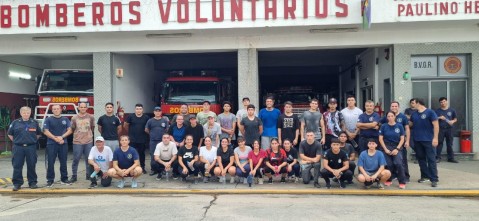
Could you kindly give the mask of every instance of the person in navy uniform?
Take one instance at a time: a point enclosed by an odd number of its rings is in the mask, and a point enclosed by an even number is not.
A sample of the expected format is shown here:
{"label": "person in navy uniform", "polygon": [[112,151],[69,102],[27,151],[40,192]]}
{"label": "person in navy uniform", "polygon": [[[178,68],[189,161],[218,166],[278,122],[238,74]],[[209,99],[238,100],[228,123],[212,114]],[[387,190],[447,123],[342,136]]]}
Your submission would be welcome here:
{"label": "person in navy uniform", "polygon": [[438,164],[441,160],[441,154],[443,146],[444,138],[446,141],[448,160],[446,161],[453,163],[458,163],[458,161],[454,159],[454,153],[452,149],[453,137],[453,127],[457,120],[457,116],[456,111],[452,108],[448,106],[447,98],[441,97],[440,99],[439,97],[440,107],[435,111],[439,120],[439,126],[438,145],[436,153],[436,161]]}
{"label": "person in navy uniform", "polygon": [[13,184],[13,191],[18,191],[24,183],[23,175],[22,173],[24,164],[26,159],[27,165],[27,177],[29,186],[32,190],[38,188],[37,183],[36,165],[37,161],[37,153],[36,151],[38,138],[40,137],[41,131],[38,122],[30,118],[31,114],[31,108],[26,106],[25,106],[20,109],[21,118],[18,119],[12,122],[8,130],[8,136],[13,142],[13,159],[12,157],[13,174],[12,178]]}
{"label": "person in navy uniform", "polygon": [[44,122],[43,129],[44,134],[48,137],[46,150],[47,152],[47,160],[48,164],[47,169],[47,187],[53,187],[54,180],[55,176],[54,167],[55,161],[58,156],[60,162],[61,184],[70,185],[72,183],[68,180],[67,161],[68,148],[67,137],[72,133],[71,124],[69,119],[61,115],[62,111],[60,105],[53,105],[52,108],[53,116],[46,118]]}

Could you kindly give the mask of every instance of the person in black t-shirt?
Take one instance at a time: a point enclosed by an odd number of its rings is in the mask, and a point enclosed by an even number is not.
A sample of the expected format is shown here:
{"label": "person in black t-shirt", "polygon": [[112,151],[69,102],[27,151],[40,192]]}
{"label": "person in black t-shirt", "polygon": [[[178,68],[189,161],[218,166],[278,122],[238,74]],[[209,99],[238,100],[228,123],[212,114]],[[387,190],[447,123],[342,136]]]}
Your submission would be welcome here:
{"label": "person in black t-shirt", "polygon": [[197,146],[198,148],[202,146],[203,145],[204,131],[203,126],[198,124],[197,121],[196,115],[192,114],[189,118],[189,125],[190,126],[186,127],[185,132],[187,135],[192,135],[193,139],[193,145]]}
{"label": "person in black t-shirt", "polygon": [[234,180],[236,172],[236,168],[234,165],[234,153],[233,149],[229,146],[229,139],[227,138],[222,138],[220,142],[220,146],[217,150],[217,165],[214,170],[214,172],[215,176],[220,177],[220,182],[226,182],[226,173],[230,174],[231,180],[230,178],[230,183],[234,183]]}
{"label": "person in black t-shirt", "polygon": [[292,102],[288,101],[287,100],[284,104],[284,114],[281,114],[278,119],[277,125],[278,131],[278,135],[280,146],[284,141],[285,139],[289,139],[292,143],[293,146],[297,146],[298,142],[300,123],[299,119],[297,115],[293,114],[292,109]]}
{"label": "person in black t-shirt", "polygon": [[271,148],[266,151],[265,166],[266,164],[265,170],[265,174],[269,179],[268,183],[271,184],[273,183],[273,179],[272,177],[274,173],[277,176],[281,175],[281,183],[285,183],[286,182],[287,172],[287,157],[285,151],[279,147],[279,143],[277,138],[272,138],[270,144]]}
{"label": "person in black t-shirt", "polygon": [[[344,131],[343,131],[339,133],[340,149],[345,152],[349,158],[349,170],[352,172],[353,176],[356,168],[356,164],[355,161],[357,157],[356,158],[357,155],[355,150],[353,146],[349,143],[347,143],[348,137],[347,133]],[[348,183],[349,184],[353,184],[353,180],[352,182],[353,177],[351,177],[351,179],[347,181]],[[333,178],[333,182],[334,181],[337,180]]]}
{"label": "person in black t-shirt", "polygon": [[130,146],[136,149],[139,155],[140,164],[143,170],[143,174],[146,174],[145,161],[145,154],[146,144],[148,141],[148,135],[145,131],[145,126],[150,118],[143,113],[143,104],[135,104],[135,113],[128,116],[124,124],[125,129],[128,131],[128,135],[130,139]]}
{"label": "person in black t-shirt", "polygon": [[185,145],[179,149],[178,154],[177,152],[179,166],[178,169],[182,178],[182,180],[186,182],[186,178],[190,175],[194,175],[195,179],[194,178],[195,185],[199,182],[196,178],[198,178],[198,174],[199,170],[198,168],[199,156],[199,152],[197,147],[193,145],[193,136],[191,135],[186,135],[185,140]]}
{"label": "person in black t-shirt", "polygon": [[115,151],[118,147],[119,149],[119,135],[121,132],[121,123],[118,117],[114,115],[114,111],[113,110],[114,106],[113,103],[109,102],[105,106],[106,113],[98,119],[97,123],[98,127],[98,130],[103,138],[105,139],[105,146],[106,146],[110,147],[112,151]]}
{"label": "person in black t-shirt", "polygon": [[291,141],[287,138],[283,140],[283,147],[286,153],[288,166],[287,165],[288,176],[290,176],[294,181],[296,184],[299,180],[300,174],[300,166],[297,159],[298,159],[298,153],[296,149],[292,147],[292,145]]}
{"label": "person in black t-shirt", "polygon": [[326,183],[326,187],[329,189],[331,186],[329,177],[330,178],[334,177],[338,179],[340,184],[340,188],[345,188],[347,180],[351,179],[352,173],[349,169],[349,159],[346,153],[340,149],[340,141],[336,138],[331,138],[331,149],[327,150],[323,157],[323,169],[321,169],[321,174]]}

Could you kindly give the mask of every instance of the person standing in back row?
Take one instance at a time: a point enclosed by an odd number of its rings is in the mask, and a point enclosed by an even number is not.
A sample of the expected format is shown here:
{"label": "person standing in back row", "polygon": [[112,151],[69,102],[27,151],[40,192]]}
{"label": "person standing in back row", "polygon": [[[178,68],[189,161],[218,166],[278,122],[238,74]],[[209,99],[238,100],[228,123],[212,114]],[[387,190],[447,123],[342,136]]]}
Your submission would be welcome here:
{"label": "person standing in back row", "polygon": [[278,138],[277,123],[278,119],[281,113],[277,108],[274,108],[274,101],[273,97],[269,96],[270,97],[267,97],[265,102],[266,106],[266,108],[261,109],[259,113],[259,117],[263,123],[263,132],[261,138],[261,144],[262,148],[267,149],[268,149],[272,138]]}
{"label": "person standing in back row", "polygon": [[[243,106],[244,107],[243,109],[239,109],[236,114],[236,123],[238,128],[240,128],[241,120],[247,116],[248,115],[247,108],[250,104],[250,99],[248,97],[244,97],[242,100]],[[239,137],[243,136],[240,130],[238,132],[238,137]],[[257,116],[258,115],[254,113],[254,115],[255,115]]]}
{"label": "person standing in back row", "polygon": [[438,174],[436,162],[436,148],[438,144],[438,139],[439,127],[438,118],[436,114],[433,110],[426,108],[423,100],[417,99],[416,107],[417,111],[412,113],[409,125],[414,127],[412,136],[415,144],[414,144],[420,168],[421,178],[417,181],[420,183],[431,181],[431,187],[437,187],[438,179]]}
{"label": "person standing in back row", "polygon": [[298,116],[292,112],[292,102],[288,101],[287,100],[284,104],[284,113],[280,115],[280,116],[277,123],[278,136],[280,145],[282,145],[284,140],[288,139],[293,144],[291,145],[296,146],[298,143],[300,123]]}
{"label": "person standing in back row", "polygon": [[197,113],[197,115],[196,115],[198,123],[203,126],[204,125],[207,123],[209,115],[213,117],[215,122],[216,122],[217,118],[216,112],[210,111],[210,107],[211,103],[210,101],[204,101],[203,104],[203,110]]}
{"label": "person standing in back row", "polygon": [[[158,143],[162,142],[162,138],[164,133],[168,130],[169,125],[169,121],[167,117],[166,116],[162,116],[162,112],[161,107],[158,106],[154,108],[154,117],[148,120],[145,127],[145,132],[149,134],[150,136],[149,149],[151,160],[149,165],[153,165],[155,161],[154,158],[154,154],[156,147]],[[156,171],[152,169],[149,175],[152,176],[156,174]]]}
{"label": "person standing in back row", "polygon": [[121,132],[121,128],[122,128],[120,120],[117,116],[114,115],[114,107],[113,103],[109,102],[105,104],[105,109],[106,113],[98,119],[97,123],[98,129],[101,135],[105,140],[103,145],[110,147],[113,153],[119,146],[119,135]]}
{"label": "person standing in back row", "polygon": [[[135,104],[135,113],[128,116],[124,124],[125,129],[128,131],[129,141],[129,145],[134,148],[135,148],[139,156],[140,164],[142,169],[143,174],[146,174],[145,161],[145,151],[147,139],[147,134],[145,131],[145,127],[149,118],[148,116],[143,113],[143,104]],[[154,146],[149,148],[155,148]]]}
{"label": "person standing in back row", "polygon": [[325,143],[325,126],[323,118],[318,108],[319,102],[317,99],[312,99],[310,102],[310,108],[309,110],[304,112],[302,116],[300,132],[301,134],[301,140],[306,140],[306,132],[311,130],[314,134],[315,139],[322,145]]}
{"label": "person standing in back row", "polygon": [[359,116],[358,120],[357,127],[360,131],[359,146],[360,151],[359,154],[368,149],[368,139],[374,139],[376,144],[380,141],[378,140],[379,136],[379,127],[380,115],[374,111],[374,102],[368,99],[365,103],[365,107],[366,111]]}
{"label": "person standing in back row", "polygon": [[83,154],[86,170],[86,180],[90,180],[89,176],[92,172],[88,164],[88,157],[91,149],[93,145],[93,133],[95,124],[95,120],[93,116],[87,113],[87,104],[83,102],[78,105],[79,113],[71,118],[71,126],[73,133],[73,153],[72,172],[72,176],[69,182],[73,183],[77,181],[77,174],[79,162]]}
{"label": "person standing in back row", "polygon": [[458,163],[458,161],[454,159],[454,153],[452,149],[453,137],[453,127],[457,120],[457,116],[456,111],[448,106],[447,98],[441,97],[439,100],[440,104],[440,108],[435,111],[438,117],[439,121],[439,133],[436,160],[438,164],[441,160],[441,156],[443,145],[444,139],[446,140],[446,144],[448,159],[447,161],[453,163]]}
{"label": "person standing in back row", "polygon": [[328,107],[329,107],[328,111],[323,114],[323,118],[325,123],[325,130],[326,136],[325,143],[323,146],[323,150],[329,150],[331,147],[331,139],[334,138],[338,138],[339,133],[344,127],[344,118],[341,112],[337,110],[337,100],[334,98],[330,98],[332,99],[329,99]]}
{"label": "person standing in back row", "polygon": [[356,126],[359,117],[363,112],[362,110],[357,107],[356,106],[356,101],[354,96],[350,95],[347,98],[347,107],[341,110],[341,112],[344,118],[344,130],[346,133],[347,137],[350,142],[354,147],[356,151],[359,151],[359,147],[357,144],[359,141],[359,130]]}
{"label": "person standing in back row", "polygon": [[[247,117],[243,118],[240,123],[240,127],[239,128],[244,138],[245,142],[247,146],[252,146],[254,140],[259,140],[261,133],[262,135],[263,129],[263,125],[262,121],[258,117],[254,116],[255,110],[255,106],[251,104],[247,107],[248,114]],[[269,147],[267,147],[263,149],[267,149]],[[239,139],[238,142],[239,144]]]}

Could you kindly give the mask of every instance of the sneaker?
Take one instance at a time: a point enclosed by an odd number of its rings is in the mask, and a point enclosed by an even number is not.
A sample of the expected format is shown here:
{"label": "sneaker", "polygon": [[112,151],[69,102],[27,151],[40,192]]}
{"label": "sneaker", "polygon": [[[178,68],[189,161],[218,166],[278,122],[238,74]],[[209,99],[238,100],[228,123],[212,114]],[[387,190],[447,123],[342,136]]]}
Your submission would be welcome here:
{"label": "sneaker", "polygon": [[326,183],[326,188],[329,189],[331,188],[331,184],[330,183]]}
{"label": "sneaker", "polygon": [[209,181],[208,177],[204,177],[203,180],[204,183],[208,183]]}
{"label": "sneaker", "polygon": [[53,181],[48,181],[46,187],[49,188],[53,187],[54,185]]}
{"label": "sneaker", "polygon": [[38,188],[37,184],[33,184],[29,186],[31,190],[32,189],[37,189]]}
{"label": "sneaker", "polygon": [[392,181],[386,181],[384,184],[384,185],[389,187],[390,185],[391,187]]}
{"label": "sneaker", "polygon": [[406,188],[406,184],[399,184],[399,189],[405,189]]}
{"label": "sneaker", "polygon": [[243,184],[248,184],[248,179],[247,178],[243,178]]}
{"label": "sneaker", "polygon": [[263,178],[258,178],[258,183],[259,185],[263,185],[264,183],[264,182]]}
{"label": "sneaker", "polygon": [[70,183],[74,183],[77,182],[77,176],[75,175],[73,175],[69,181]]}
{"label": "sneaker", "polygon": [[280,182],[282,183],[286,183],[286,181],[284,177],[282,177]]}
{"label": "sneaker", "polygon": [[244,177],[240,177],[239,179],[239,183],[244,183]]}
{"label": "sneaker", "polygon": [[174,172],[172,176],[174,180],[176,180],[180,177],[176,174]]}
{"label": "sneaker", "polygon": [[[63,185],[72,185],[72,182],[68,180],[63,181],[59,182]],[[75,178],[76,180],[76,177]]]}
{"label": "sneaker", "polygon": [[150,171],[149,175],[152,176],[153,176],[159,173],[156,173],[158,172],[151,170],[153,171]]}
{"label": "sneaker", "polygon": [[163,174],[159,173],[156,178],[156,180],[160,181],[162,177],[162,175]]}
{"label": "sneaker", "polygon": [[224,177],[219,177],[219,182],[222,183],[226,180],[225,179]]}
{"label": "sneaker", "polygon": [[273,184],[273,180],[274,179],[270,178],[269,177],[268,184]]}
{"label": "sneaker", "polygon": [[230,179],[230,184],[234,184],[235,183],[235,179],[236,178],[232,177]]}
{"label": "sneaker", "polygon": [[351,184],[349,185],[354,184],[353,180],[349,180],[348,179],[347,184]]}
{"label": "sneaker", "polygon": [[137,188],[138,186],[138,185],[137,181],[134,177],[131,182],[131,187],[133,188]]}
{"label": "sneaker", "polygon": [[120,188],[124,188],[125,182],[123,178],[119,181],[118,182],[117,187]]}
{"label": "sneaker", "polygon": [[142,168],[142,172],[143,174],[147,174],[147,172],[145,168]]}
{"label": "sneaker", "polygon": [[428,182],[431,180],[428,178],[422,178],[418,180],[418,183],[423,183]]}
{"label": "sneaker", "polygon": [[21,189],[21,186],[17,185],[14,185],[12,191],[17,191]]}
{"label": "sneaker", "polygon": [[182,177],[182,181],[185,182],[187,182],[187,178],[186,177]]}
{"label": "sneaker", "polygon": [[89,187],[89,189],[92,189],[97,187],[97,183],[94,183],[92,182]]}
{"label": "sneaker", "polygon": [[340,181],[339,184],[340,184],[340,188],[342,189],[346,188],[346,184],[345,181]]}
{"label": "sneaker", "polygon": [[294,178],[294,183],[298,183],[299,182],[299,178],[297,177]]}
{"label": "sneaker", "polygon": [[338,182],[340,181],[335,177],[332,179],[332,181],[337,183]]}
{"label": "sneaker", "polygon": [[457,160],[453,159],[448,159],[448,162],[453,163],[459,163]]}
{"label": "sneaker", "polygon": [[377,188],[381,190],[385,189],[384,188],[384,185],[382,183],[378,182],[377,184]]}
{"label": "sneaker", "polygon": [[431,183],[431,187],[437,187],[437,182],[433,181]]}
{"label": "sneaker", "polygon": [[314,182],[314,187],[319,188],[321,188],[321,184],[320,186],[319,182]]}

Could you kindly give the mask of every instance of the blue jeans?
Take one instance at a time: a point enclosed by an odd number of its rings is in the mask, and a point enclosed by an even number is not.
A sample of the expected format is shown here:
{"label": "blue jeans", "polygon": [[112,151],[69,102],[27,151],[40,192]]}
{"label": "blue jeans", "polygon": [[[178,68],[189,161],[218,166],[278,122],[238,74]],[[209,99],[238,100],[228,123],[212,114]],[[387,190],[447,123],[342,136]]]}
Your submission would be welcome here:
{"label": "blue jeans", "polygon": [[13,148],[13,155],[12,159],[13,173],[12,179],[13,185],[18,186],[22,186],[24,182],[22,171],[26,159],[27,165],[27,174],[28,182],[29,186],[37,184],[37,176],[36,172],[37,154],[36,149],[37,145],[35,144],[26,147],[14,145]]}
{"label": "blue jeans", "polygon": [[48,182],[54,182],[55,177],[54,166],[57,156],[60,162],[60,167],[61,181],[67,181],[68,179],[67,164],[68,144],[67,143],[61,144],[55,143],[53,144],[47,144],[47,150],[46,150],[48,162],[47,171],[47,175],[46,177]]}
{"label": "blue jeans", "polygon": [[[399,184],[406,184],[405,176],[405,172],[403,164],[402,154],[400,150],[395,156],[389,155],[385,153],[384,154],[387,164],[388,169],[392,172],[397,170],[397,173]],[[386,143],[386,145],[387,149],[391,151],[395,149],[397,146],[397,144],[391,143]]]}
{"label": "blue jeans", "polygon": [[93,143],[89,143],[87,144],[73,144],[73,154],[72,171],[72,175],[76,177],[77,175],[78,168],[79,162],[83,154],[86,170],[86,177],[88,180],[92,172],[89,167],[88,161],[88,157],[91,149],[93,145]]}
{"label": "blue jeans", "polygon": [[448,159],[449,160],[453,160],[454,158],[454,153],[452,147],[453,139],[452,128],[440,128],[439,131],[438,137],[438,141],[437,154],[436,159],[441,159],[441,155],[443,147],[444,140],[445,138],[447,151]]}
{"label": "blue jeans", "polygon": [[415,148],[416,154],[420,168],[421,176],[421,178],[428,178],[433,182],[438,182],[438,174],[436,162],[436,149],[432,146],[432,142],[430,141],[415,141]]}
{"label": "blue jeans", "polygon": [[297,163],[292,166],[292,170],[293,171],[289,172],[288,176],[290,176],[294,175],[299,178],[301,176],[300,171],[300,167],[299,163]]}
{"label": "blue jeans", "polygon": [[250,167],[249,163],[248,163],[243,167],[245,171],[245,172],[244,174],[238,165],[236,168],[236,175],[239,177],[246,177],[244,178],[248,177],[249,174],[251,170]]}

